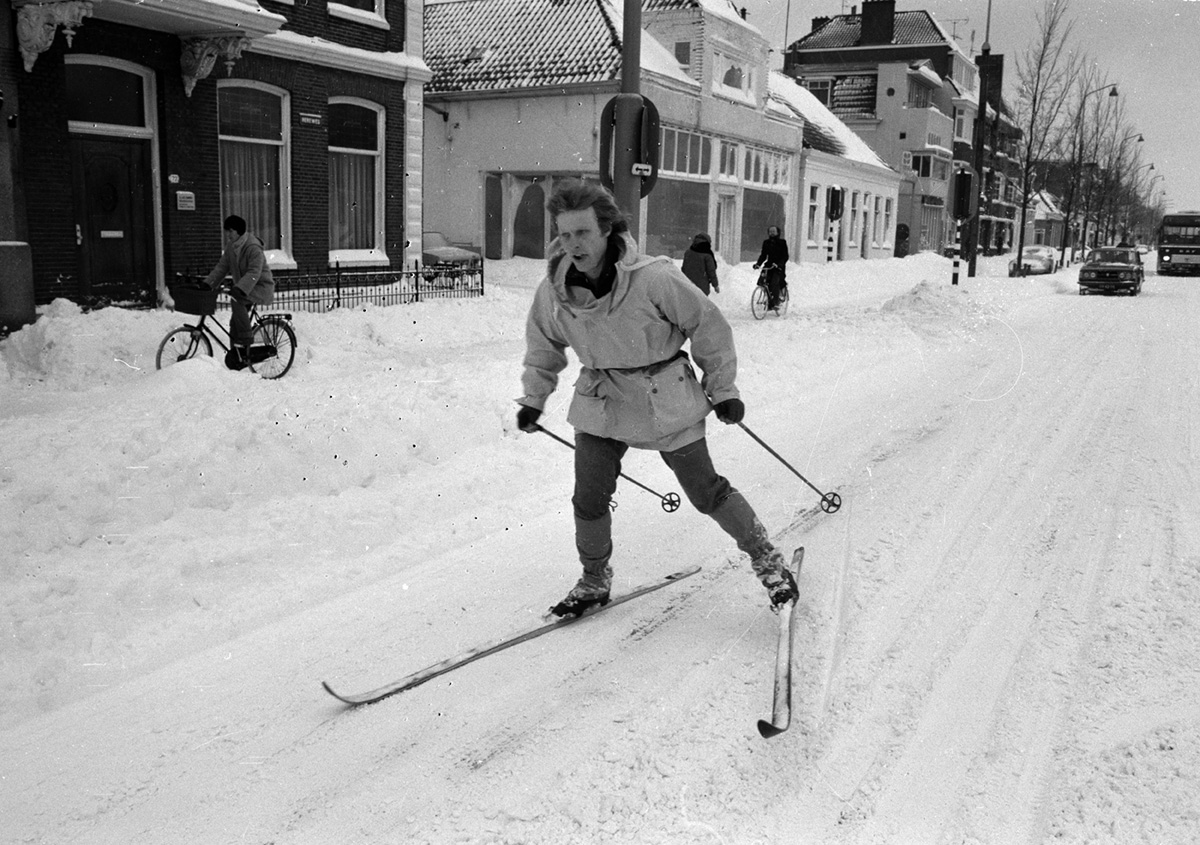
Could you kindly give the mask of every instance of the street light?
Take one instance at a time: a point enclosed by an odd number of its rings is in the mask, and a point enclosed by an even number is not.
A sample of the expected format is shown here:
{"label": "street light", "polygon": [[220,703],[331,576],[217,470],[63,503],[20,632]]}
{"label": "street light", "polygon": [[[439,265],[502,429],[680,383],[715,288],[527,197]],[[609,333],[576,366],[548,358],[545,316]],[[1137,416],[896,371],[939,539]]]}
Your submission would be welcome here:
{"label": "street light", "polygon": [[[1110,98],[1115,98],[1119,96],[1117,84],[1106,84],[1098,88],[1083,93],[1080,98],[1079,109],[1080,118],[1078,122],[1079,128],[1076,137],[1077,141],[1076,152],[1078,156],[1082,158],[1083,134],[1083,108],[1087,97],[1108,89]],[[1069,218],[1063,230],[1061,250],[1060,257],[1065,258],[1067,234],[1070,222]],[[1085,212],[1080,240],[1086,249],[1086,242],[1088,223],[1087,217]],[[1074,211],[1075,179],[1071,183],[1071,191],[1068,206],[1068,214]],[[1072,261],[1074,258],[1074,246],[1072,252]],[[1076,178],[1080,175],[1076,173]]]}

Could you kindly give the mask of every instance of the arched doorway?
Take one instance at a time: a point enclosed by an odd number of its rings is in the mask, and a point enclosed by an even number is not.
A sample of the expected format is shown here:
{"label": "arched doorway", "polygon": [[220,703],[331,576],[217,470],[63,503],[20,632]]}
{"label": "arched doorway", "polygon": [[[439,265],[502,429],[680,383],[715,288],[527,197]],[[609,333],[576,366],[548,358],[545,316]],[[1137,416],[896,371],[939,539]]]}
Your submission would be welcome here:
{"label": "arched doorway", "polygon": [[518,204],[514,217],[513,230],[514,234],[513,251],[514,256],[544,259],[546,245],[545,192],[541,185],[542,177],[535,177],[534,181],[526,187]]}
{"label": "arched doorway", "polygon": [[150,69],[102,56],[74,55],[65,57],[66,94],[79,273],[79,296],[89,300],[127,300],[153,302],[161,274],[157,201],[153,187],[157,161],[154,139],[156,135],[154,77]]}

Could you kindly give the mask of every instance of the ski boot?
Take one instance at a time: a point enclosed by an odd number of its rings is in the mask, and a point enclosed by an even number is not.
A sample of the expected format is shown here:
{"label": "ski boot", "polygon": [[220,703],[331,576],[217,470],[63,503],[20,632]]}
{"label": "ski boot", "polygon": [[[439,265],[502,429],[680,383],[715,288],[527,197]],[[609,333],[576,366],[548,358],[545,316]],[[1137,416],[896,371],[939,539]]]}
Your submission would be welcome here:
{"label": "ski boot", "polygon": [[782,606],[798,597],[798,588],[782,554],[773,546],[765,529],[741,493],[735,491],[725,499],[710,516],[737,542],[739,549],[750,556],[752,570],[767,590],[773,612],[778,612]]}
{"label": "ski boot", "polygon": [[579,616],[594,606],[603,606],[609,603],[613,572],[608,563],[612,553],[611,530],[611,513],[606,512],[600,519],[588,520],[575,516],[576,545],[583,571],[582,577],[562,601],[550,608],[552,614],[559,617],[570,616]]}
{"label": "ski boot", "polygon": [[586,572],[563,600],[550,608],[550,613],[558,617],[572,616],[577,617],[594,607],[607,605],[610,600],[612,573],[611,567],[605,566],[602,572],[594,574]]}
{"label": "ski boot", "polygon": [[762,578],[762,582],[767,590],[771,605],[772,612],[779,613],[783,606],[790,602],[798,601],[798,587],[792,573],[785,567],[781,567],[778,572]]}

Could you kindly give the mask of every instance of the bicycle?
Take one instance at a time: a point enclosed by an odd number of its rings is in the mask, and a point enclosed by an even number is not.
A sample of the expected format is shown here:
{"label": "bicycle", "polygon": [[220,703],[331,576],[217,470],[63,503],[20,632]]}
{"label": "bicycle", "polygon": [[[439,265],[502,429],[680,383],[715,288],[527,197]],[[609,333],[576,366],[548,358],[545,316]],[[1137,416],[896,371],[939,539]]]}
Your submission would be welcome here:
{"label": "bicycle", "polygon": [[786,314],[789,299],[787,282],[781,284],[777,303],[775,309],[768,309],[769,298],[768,279],[768,273],[774,271],[779,272],[779,268],[775,265],[767,265],[762,268],[755,290],[752,295],[751,302],[752,313],[755,319],[761,320],[765,318],[769,310],[774,310],[779,317]]}
{"label": "bicycle", "polygon": [[[160,342],[156,356],[156,368],[160,369],[202,354],[213,357],[213,341],[229,355],[234,346],[229,330],[215,316],[215,306],[220,290],[194,285],[177,285],[170,288],[176,311],[200,317],[196,324],[186,324],[170,331]],[[278,379],[288,372],[294,360],[297,340],[291,324],[292,315],[288,313],[273,313],[259,315],[256,305],[251,304],[250,311],[252,340],[246,365],[252,371],[268,379]],[[221,330],[228,344],[212,330],[214,325]]]}

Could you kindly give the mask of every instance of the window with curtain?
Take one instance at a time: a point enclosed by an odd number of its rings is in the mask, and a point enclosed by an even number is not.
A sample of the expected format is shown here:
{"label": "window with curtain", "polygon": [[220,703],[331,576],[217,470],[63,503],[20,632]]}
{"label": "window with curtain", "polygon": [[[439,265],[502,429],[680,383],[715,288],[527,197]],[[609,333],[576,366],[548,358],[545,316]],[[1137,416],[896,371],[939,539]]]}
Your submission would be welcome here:
{"label": "window with curtain", "polygon": [[221,198],[223,217],[235,214],[245,219],[249,230],[259,237],[268,251],[283,249],[282,205],[284,169],[287,158],[284,114],[286,110],[287,94],[264,88],[229,84],[219,86],[218,91]]}
{"label": "window with curtain", "polygon": [[356,251],[382,251],[382,137],[381,126],[383,109],[375,105],[357,102],[332,101],[329,106],[329,247],[331,252]]}

